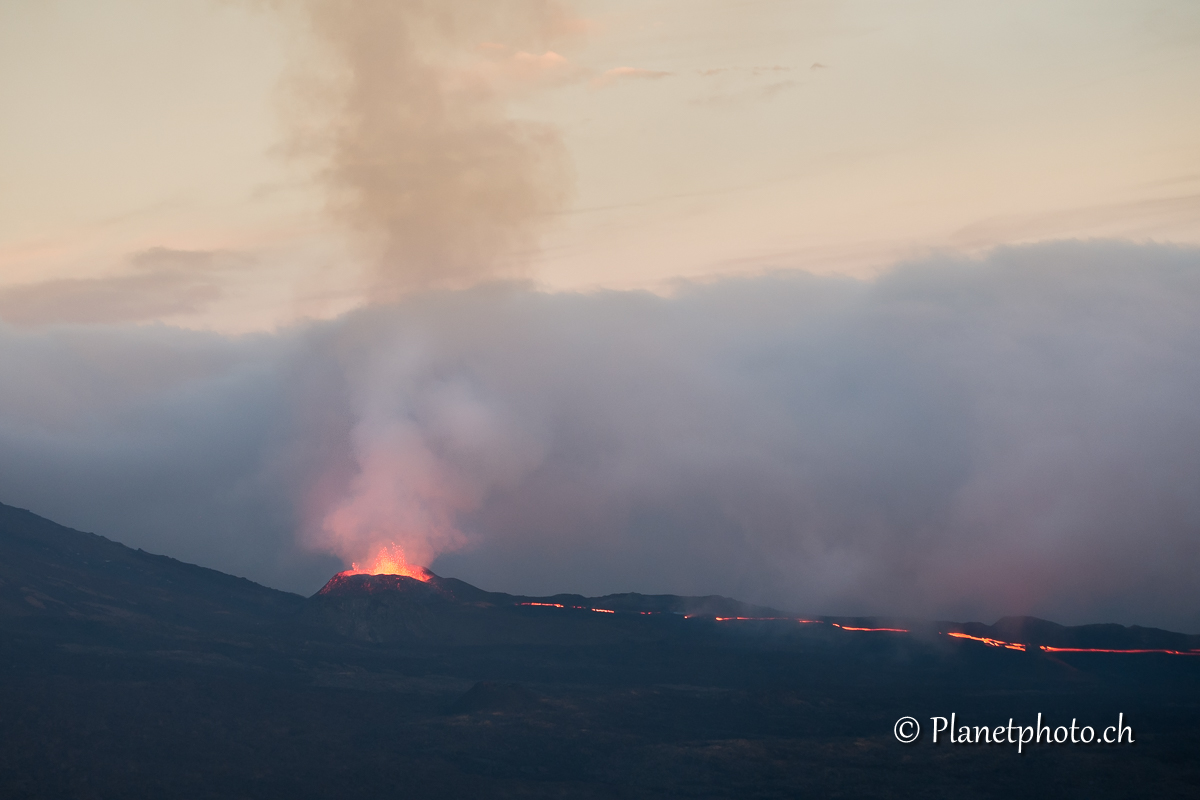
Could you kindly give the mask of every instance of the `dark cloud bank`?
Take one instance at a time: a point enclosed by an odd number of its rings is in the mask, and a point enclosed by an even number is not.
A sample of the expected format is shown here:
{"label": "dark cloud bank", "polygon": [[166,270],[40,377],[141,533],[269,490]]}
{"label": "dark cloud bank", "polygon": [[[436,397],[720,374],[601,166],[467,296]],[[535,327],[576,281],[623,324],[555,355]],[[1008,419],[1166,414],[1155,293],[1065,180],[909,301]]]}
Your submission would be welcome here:
{"label": "dark cloud bank", "polygon": [[1099,241],[1002,249],[979,261],[935,259],[899,267],[873,283],[792,273],[685,287],[670,300],[641,293],[542,294],[514,285],[435,293],[270,335],[233,339],[160,327],[0,328],[0,499],[118,540],[302,592],[312,592],[337,568],[383,534],[440,572],[508,591],[722,593],[811,613],[908,613],[965,619],[1029,612],[1067,622],[1116,621],[1200,630],[1200,251]]}

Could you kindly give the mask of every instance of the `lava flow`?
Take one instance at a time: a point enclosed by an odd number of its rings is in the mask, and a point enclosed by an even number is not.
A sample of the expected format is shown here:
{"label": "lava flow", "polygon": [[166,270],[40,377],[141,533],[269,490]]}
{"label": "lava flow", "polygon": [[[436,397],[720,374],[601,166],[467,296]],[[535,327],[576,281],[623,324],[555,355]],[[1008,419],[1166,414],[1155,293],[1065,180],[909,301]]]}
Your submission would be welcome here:
{"label": "lava flow", "polygon": [[1187,651],[1168,649],[1121,649],[1058,647],[1046,645],[1029,645],[1004,641],[987,637],[975,636],[959,632],[949,632],[945,635],[957,638],[977,641],[992,647],[998,647],[1025,652],[1028,647],[1035,647],[1040,650],[1049,653],[1114,653],[1118,654],[1157,653],[1177,655],[1200,655],[1200,651],[1195,650]]}
{"label": "lava flow", "polygon": [[1026,650],[1026,645],[1018,643],[1012,643],[986,637],[979,637],[959,632],[951,632],[947,634],[952,637],[972,640],[981,642],[989,646],[1024,651]]}
{"label": "lava flow", "polygon": [[1040,649],[1046,652],[1071,653],[1156,653],[1178,655],[1187,655],[1200,656],[1200,651],[1195,650],[1185,651],[1166,649],[1111,649],[1089,648],[1079,648],[1044,646],[1039,646]]}
{"label": "lava flow", "polygon": [[408,564],[401,549],[393,543],[379,548],[370,564],[361,567],[357,562],[352,563],[351,569],[344,571],[340,575],[357,575],[361,574],[378,575],[396,575],[408,577],[427,583],[433,576],[426,568],[420,566]]}
{"label": "lava flow", "polygon": [[832,623],[833,626],[843,630],[854,631],[869,631],[892,632],[902,632],[906,633],[911,632],[907,629],[893,628],[882,627],[880,628],[862,627],[858,627],[844,626],[837,623]]}

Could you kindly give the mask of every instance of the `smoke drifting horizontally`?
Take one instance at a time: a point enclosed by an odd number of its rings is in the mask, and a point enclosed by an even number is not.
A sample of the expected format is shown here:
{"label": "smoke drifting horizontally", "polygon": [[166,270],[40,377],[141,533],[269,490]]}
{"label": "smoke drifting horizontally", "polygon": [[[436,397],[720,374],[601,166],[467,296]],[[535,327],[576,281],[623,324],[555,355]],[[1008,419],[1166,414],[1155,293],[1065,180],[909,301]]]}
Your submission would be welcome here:
{"label": "smoke drifting horizontally", "polygon": [[[963,619],[1033,612],[1065,622],[1121,621],[1200,630],[1200,325],[1200,251],[1110,242],[1060,243],[999,250],[980,260],[931,259],[898,267],[873,282],[789,273],[684,286],[670,299],[637,292],[549,294],[501,281],[522,276],[523,259],[569,192],[569,164],[555,129],[511,118],[512,100],[531,89],[589,77],[558,51],[581,25],[555,0],[310,0],[271,5],[303,26],[317,66],[294,74],[292,152],[317,163],[333,214],[354,232],[371,265],[368,306],[333,320],[240,338],[129,323],[213,300],[212,255],[159,248],[144,253],[145,270],[116,280],[62,281],[9,295],[8,321],[85,319],[106,325],[18,330],[0,322],[0,500],[142,547],[309,593],[346,565],[428,566],[487,587],[525,593],[641,591],[728,595],[808,613],[906,613]],[[597,79],[667,78],[665,72],[618,66]],[[95,297],[113,307],[86,316]]]}
{"label": "smoke drifting horizontally", "polygon": [[641,293],[545,294],[506,285],[421,295],[272,335],[235,339],[158,328],[0,330],[0,481],[7,501],[132,544],[304,591],[314,591],[335,571],[393,541],[411,562],[494,589],[531,593],[619,591],[721,593],[809,613],[910,613],[962,619],[1028,612],[1066,622],[1121,621],[1198,630],[1200,542],[1200,251],[1099,242],[1052,244],[998,251],[982,261],[934,260],[901,266],[874,282],[789,274],[687,287],[670,299]]}

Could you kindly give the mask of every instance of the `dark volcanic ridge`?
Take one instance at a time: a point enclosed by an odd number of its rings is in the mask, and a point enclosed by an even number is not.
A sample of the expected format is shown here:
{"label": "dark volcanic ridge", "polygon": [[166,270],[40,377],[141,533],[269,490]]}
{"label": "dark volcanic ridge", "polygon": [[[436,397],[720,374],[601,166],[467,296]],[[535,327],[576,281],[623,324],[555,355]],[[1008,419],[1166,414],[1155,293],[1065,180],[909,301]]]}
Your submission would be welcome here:
{"label": "dark volcanic ridge", "polygon": [[[340,574],[308,598],[138,550],[0,504],[0,797],[33,800],[67,797],[277,798],[380,797],[614,798],[951,797],[1089,796],[1109,800],[1194,796],[1200,778],[1200,658],[1171,655],[1056,652],[1041,647],[1193,651],[1200,637],[1119,625],[1065,627],[1029,617],[961,624],[895,619],[803,617],[722,597],[629,594],[532,597],[487,591],[450,577]],[[1134,747],[962,747],[929,743],[930,716],[956,714],[963,725],[1018,723],[1132,725]],[[897,718],[918,717],[926,729],[920,744],[903,745],[892,734]]]}
{"label": "dark volcanic ridge", "polygon": [[95,534],[77,531],[51,522],[28,511],[0,504],[0,620],[27,620],[36,625],[39,620],[60,620],[81,623],[95,622],[167,630],[183,628],[195,630],[244,626],[261,627],[295,615],[304,604],[304,598],[214,570],[134,549]]}
{"label": "dark volcanic ridge", "polygon": [[697,597],[627,593],[590,597],[574,594],[529,596],[487,591],[460,580],[427,573],[427,581],[398,575],[338,574],[310,599],[274,590],[241,578],[130,548],[97,535],[72,530],[23,510],[0,504],[0,622],[35,629],[46,624],[100,624],[150,632],[185,631],[189,637],[240,631],[267,638],[325,631],[359,640],[475,644],[547,642],[600,644],[686,635],[723,635],[725,631],[795,631],[837,637],[888,637],[942,642],[1001,650],[1154,652],[1200,656],[1200,636],[1115,624],[1065,626],[1032,617],[1007,617],[991,625],[890,618],[804,616],[716,595]]}
{"label": "dark volcanic ridge", "polygon": [[345,598],[363,596],[381,597],[393,593],[416,602],[451,603],[479,605],[555,608],[603,613],[671,614],[717,618],[791,619],[795,617],[770,607],[758,606],[717,595],[695,597],[672,595],[648,595],[637,593],[612,594],[599,597],[587,597],[575,594],[560,594],[549,596],[528,596],[486,591],[458,579],[441,577],[425,569],[428,579],[424,581],[406,576],[357,574],[346,572],[336,574],[313,598]]}
{"label": "dark volcanic ridge", "polygon": [[769,607],[753,605],[717,595],[699,597],[624,593],[593,597],[571,594],[529,596],[485,591],[463,581],[439,576],[425,569],[426,580],[399,575],[338,573],[311,600],[331,618],[342,617],[345,629],[365,638],[393,638],[398,634],[421,635],[423,626],[416,624],[431,613],[518,611],[526,618],[561,623],[572,619],[576,624],[611,615],[615,618],[667,616],[673,621],[713,622],[723,627],[826,627],[847,634],[908,635],[923,639],[941,637],[1010,651],[1148,653],[1200,656],[1200,637],[1148,627],[1108,624],[1066,626],[1033,617],[1005,617],[993,624],[869,617],[801,616]]}

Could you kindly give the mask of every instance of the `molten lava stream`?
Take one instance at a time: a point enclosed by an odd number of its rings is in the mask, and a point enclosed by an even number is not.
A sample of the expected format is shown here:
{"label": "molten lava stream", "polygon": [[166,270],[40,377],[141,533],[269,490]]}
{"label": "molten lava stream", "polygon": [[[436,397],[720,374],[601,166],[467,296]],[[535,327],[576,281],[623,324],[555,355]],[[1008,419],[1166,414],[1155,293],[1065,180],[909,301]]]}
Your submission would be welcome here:
{"label": "molten lava stream", "polygon": [[889,632],[902,632],[906,633],[911,632],[907,629],[889,628],[880,628],[858,627],[844,626],[837,623],[830,623],[835,627],[837,627],[843,630],[854,631],[866,631]]}
{"label": "molten lava stream", "polygon": [[[1129,654],[1140,653],[1158,653],[1180,655],[1200,655],[1200,651],[1193,651],[1189,652],[1165,649],[1113,649],[1060,647],[1037,645],[1038,649],[1052,653],[1119,653]],[[1021,651],[1027,651],[1027,645],[1019,643],[1013,643],[986,637],[980,637],[958,632],[950,632],[945,635],[957,638],[977,641],[989,646]]]}
{"label": "molten lava stream", "polygon": [[979,637],[957,632],[950,632],[948,635],[955,638],[962,638],[981,642],[989,646],[998,647],[1021,651],[1026,651],[1026,645],[1018,643],[1011,643],[1000,640],[984,637]]}
{"label": "molten lava stream", "polygon": [[1049,652],[1092,653],[1122,653],[1126,654],[1145,653],[1158,653],[1178,655],[1185,655],[1200,656],[1200,651],[1182,651],[1166,649],[1109,649],[1087,648],[1070,648],[1047,646],[1039,646],[1041,650]]}

